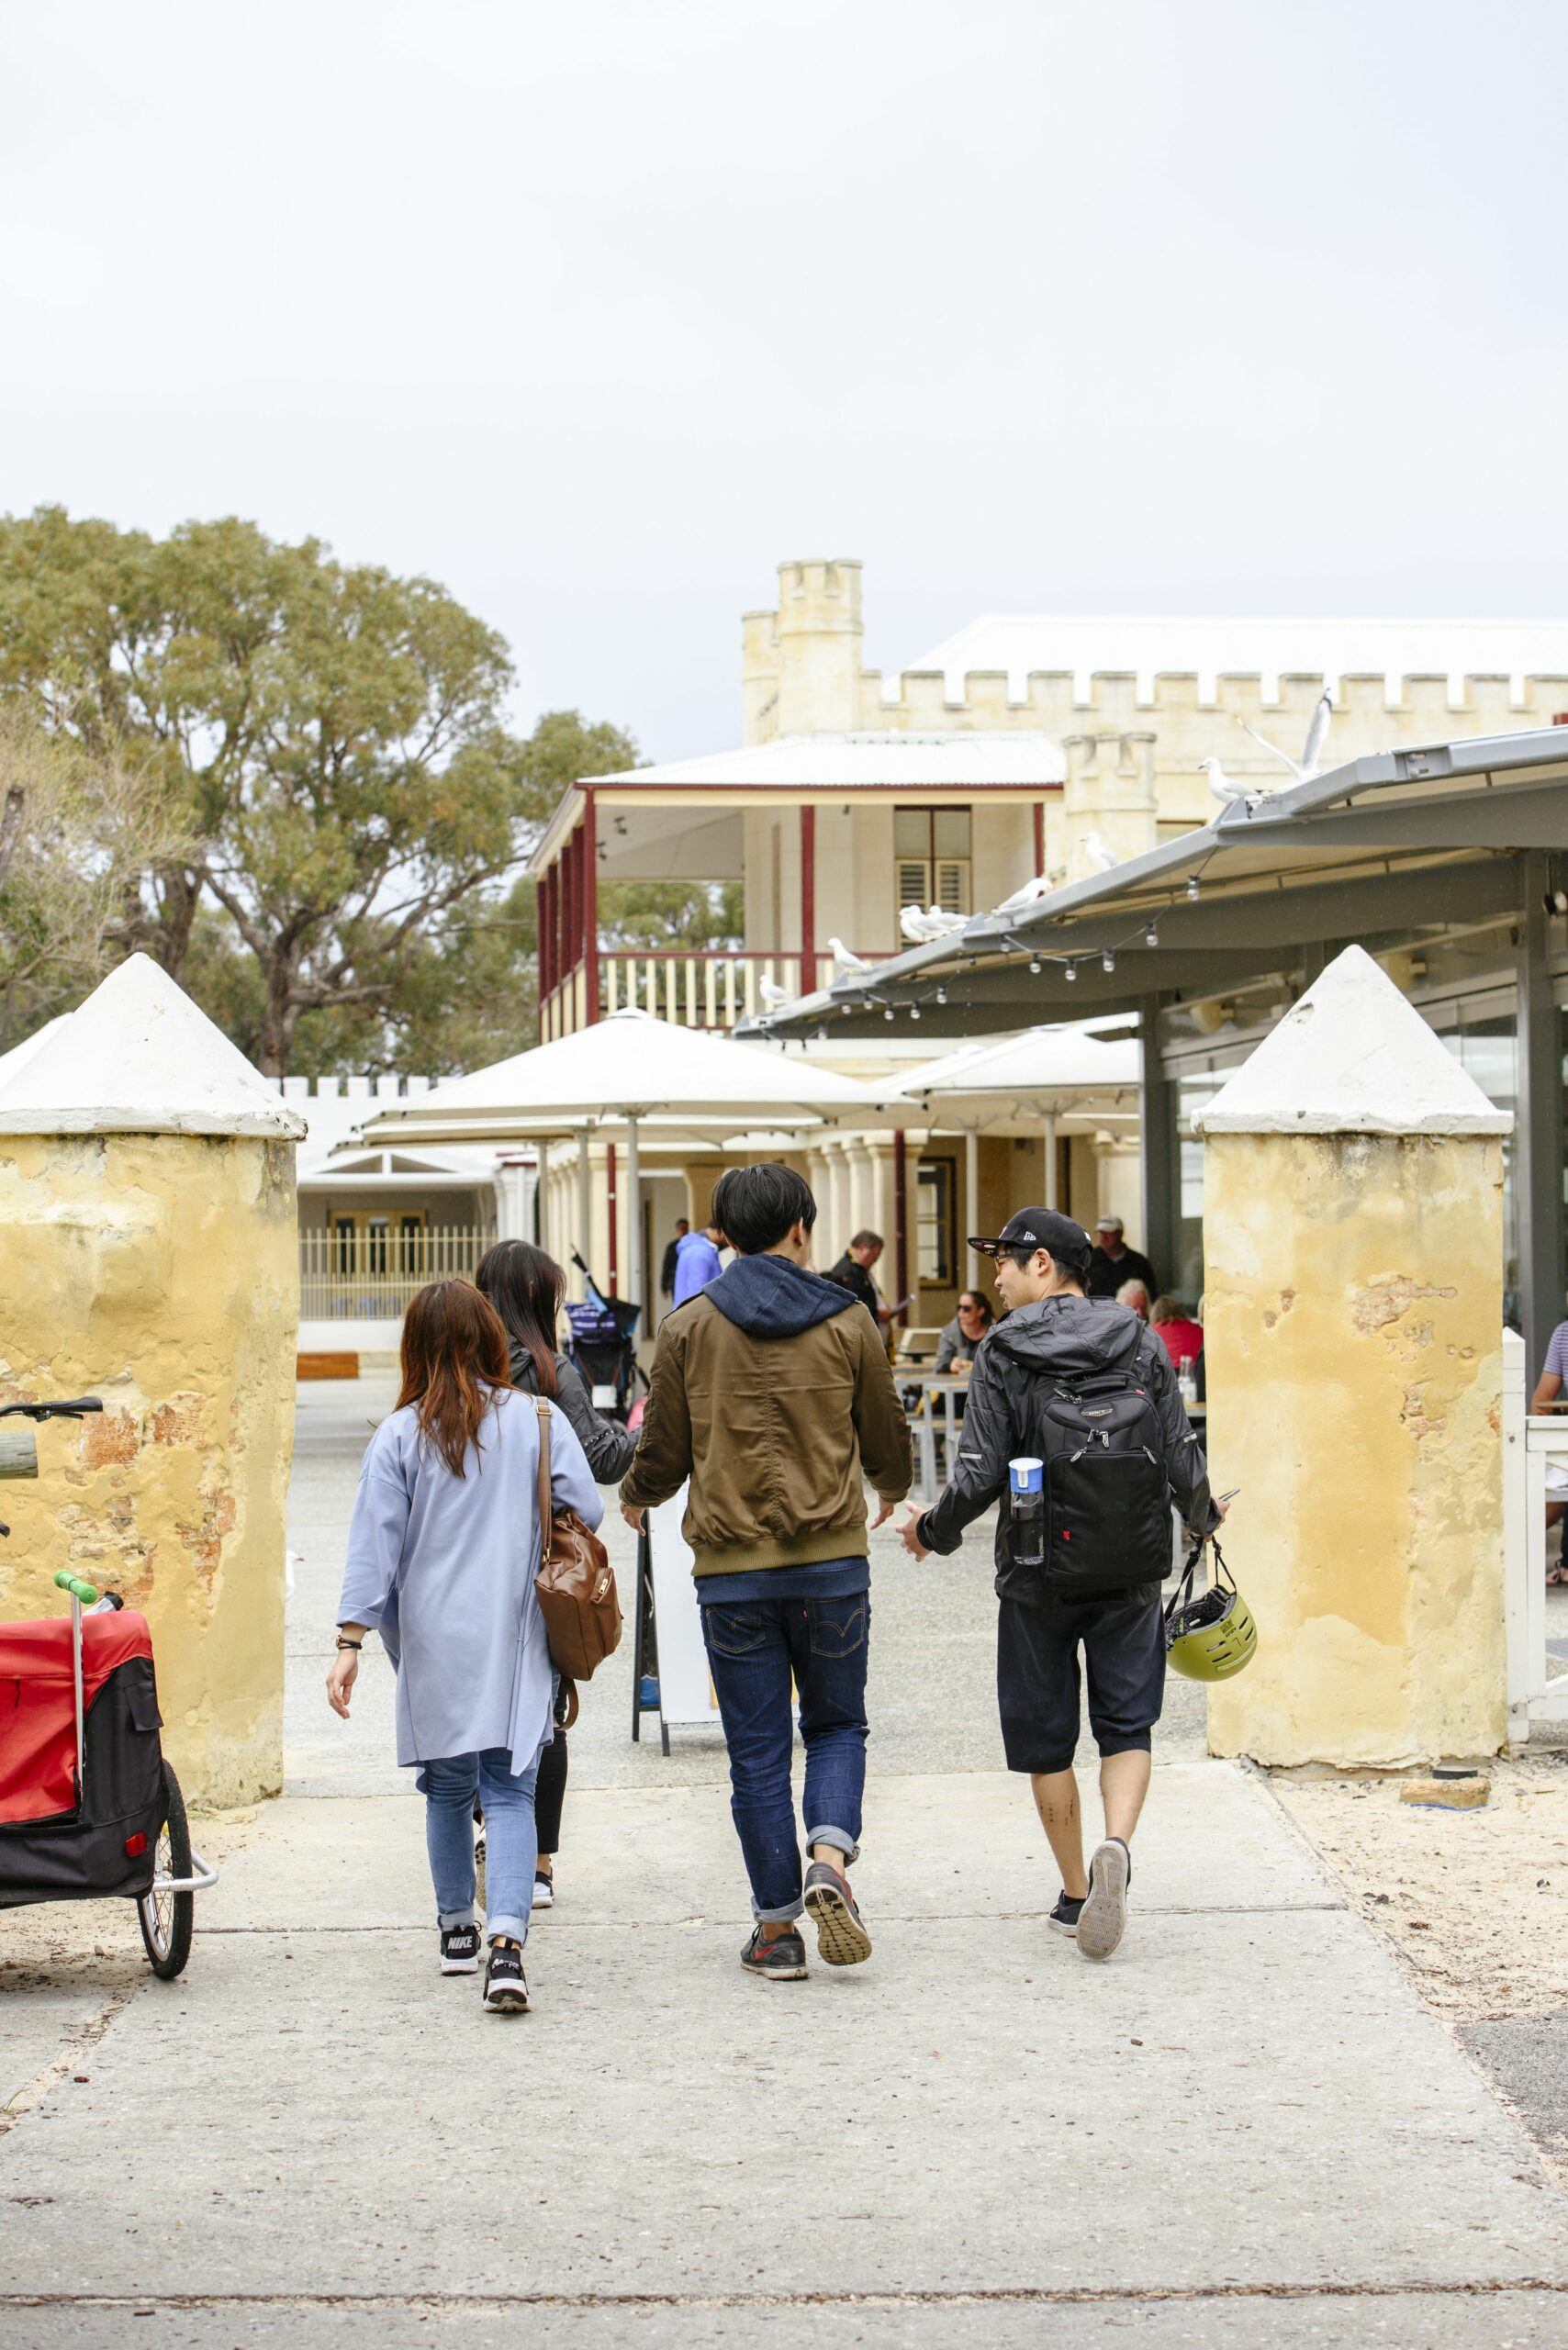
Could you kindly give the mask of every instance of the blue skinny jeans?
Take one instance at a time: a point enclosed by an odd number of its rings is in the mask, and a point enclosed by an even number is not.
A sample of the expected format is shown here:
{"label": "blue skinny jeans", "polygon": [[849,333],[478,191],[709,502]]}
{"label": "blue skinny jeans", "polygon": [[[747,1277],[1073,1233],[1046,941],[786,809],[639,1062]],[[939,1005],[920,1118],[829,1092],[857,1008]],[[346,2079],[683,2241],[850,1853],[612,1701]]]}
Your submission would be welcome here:
{"label": "blue skinny jeans", "polygon": [[538,1759],[523,1773],[512,1774],[509,1749],[498,1748],[424,1762],[415,1782],[426,1798],[427,1848],[441,1930],[474,1922],[476,1885],[473,1807],[479,1801],[485,1819],[488,1936],[526,1943],[537,1859],[534,1799]]}

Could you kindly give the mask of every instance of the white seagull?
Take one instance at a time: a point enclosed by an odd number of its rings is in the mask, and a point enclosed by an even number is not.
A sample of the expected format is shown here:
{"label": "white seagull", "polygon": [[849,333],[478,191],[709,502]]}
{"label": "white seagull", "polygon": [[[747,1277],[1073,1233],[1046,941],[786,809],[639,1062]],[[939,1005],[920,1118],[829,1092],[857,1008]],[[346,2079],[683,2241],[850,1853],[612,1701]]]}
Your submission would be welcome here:
{"label": "white seagull", "polygon": [[764,1002],[771,1008],[777,1009],[798,1001],[796,993],[778,985],[764,976],[758,982],[758,991]]}
{"label": "white seagull", "polygon": [[1109,848],[1098,830],[1091,830],[1082,836],[1082,846],[1085,856],[1092,867],[1100,871],[1107,871],[1114,867],[1120,861]]}
{"label": "white seagull", "polygon": [[915,904],[901,909],[900,926],[902,936],[913,943],[930,943],[966,927],[969,916],[944,911],[935,904],[925,911]]}
{"label": "white seagull", "polygon": [[847,970],[863,970],[872,967],[867,958],[862,957],[848,949],[837,936],[834,935],[828,938],[828,949],[834,962],[842,968]]}
{"label": "white seagull", "polygon": [[1298,783],[1314,778],[1321,771],[1322,755],[1333,711],[1331,693],[1326,688],[1314,708],[1301,760],[1297,762],[1238,717],[1238,722],[1248,734],[1272,756],[1280,760]]}
{"label": "white seagull", "polygon": [[1000,914],[1019,911],[1050,892],[1052,885],[1047,876],[1042,873],[1035,877],[1002,901],[996,910]]}
{"label": "white seagull", "polygon": [[1266,789],[1254,784],[1248,784],[1227,775],[1218,758],[1211,756],[1199,761],[1200,770],[1205,773],[1211,793],[1223,805],[1228,806],[1238,800],[1244,801],[1250,810],[1270,795]]}

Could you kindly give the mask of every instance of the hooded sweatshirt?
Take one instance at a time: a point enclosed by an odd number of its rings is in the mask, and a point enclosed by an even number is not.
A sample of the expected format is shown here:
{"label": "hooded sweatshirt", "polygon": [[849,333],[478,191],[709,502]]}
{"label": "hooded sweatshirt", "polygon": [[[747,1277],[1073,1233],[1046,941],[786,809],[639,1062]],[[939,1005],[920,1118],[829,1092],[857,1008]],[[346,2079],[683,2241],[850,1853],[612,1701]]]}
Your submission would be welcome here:
{"label": "hooded sweatshirt", "polygon": [[660,1327],[639,1449],[620,1491],[623,1505],[643,1509],[666,1501],[691,1480],[683,1529],[693,1551],[700,1591],[710,1577],[760,1573],[867,1558],[865,1482],[886,1502],[908,1493],[913,1470],[908,1427],[876,1324],[848,1292],[781,1256],[742,1256],[694,1299],[667,1315]]}
{"label": "hooded sweatshirt", "polygon": [[[980,1344],[967,1392],[962,1436],[950,1481],[935,1505],[919,1521],[919,1539],[940,1554],[958,1550],[965,1528],[1000,1498],[1007,1486],[1008,1460],[1021,1450],[1033,1450],[1028,1438],[1030,1391],[1041,1382],[1073,1381],[1109,1371],[1126,1372],[1146,1389],[1159,1418],[1166,1475],[1191,1533],[1207,1532],[1213,1516],[1204,1457],[1188,1424],[1170,1356],[1157,1336],[1128,1308],[1065,1292],[1010,1312]],[[996,1554],[999,1572],[1010,1565],[1006,1509],[997,1518]]]}

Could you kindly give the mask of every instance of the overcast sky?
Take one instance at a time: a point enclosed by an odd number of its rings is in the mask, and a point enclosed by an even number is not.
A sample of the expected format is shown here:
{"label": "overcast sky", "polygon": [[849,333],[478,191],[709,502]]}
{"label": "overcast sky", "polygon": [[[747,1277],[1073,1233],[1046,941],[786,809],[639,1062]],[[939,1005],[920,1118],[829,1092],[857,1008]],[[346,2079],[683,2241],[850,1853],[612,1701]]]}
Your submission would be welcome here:
{"label": "overcast sky", "polygon": [[864,559],[869,662],[892,670],[982,610],[1553,614],[1566,611],[1564,154],[1568,16],[1560,0],[269,0],[263,8],[205,0],[0,0],[0,509],[51,501],[151,529],[225,512],[443,582],[509,636],[520,665],[519,718],[567,703],[632,726],[649,755],[679,756],[738,740],[739,612],[773,600],[775,564],[806,554]]}

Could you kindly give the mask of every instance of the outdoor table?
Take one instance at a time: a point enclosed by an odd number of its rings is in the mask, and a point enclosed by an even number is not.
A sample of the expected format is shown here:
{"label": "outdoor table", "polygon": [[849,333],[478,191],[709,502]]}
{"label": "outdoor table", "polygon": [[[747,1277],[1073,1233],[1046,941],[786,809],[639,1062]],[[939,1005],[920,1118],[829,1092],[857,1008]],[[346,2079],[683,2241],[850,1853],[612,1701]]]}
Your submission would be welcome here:
{"label": "outdoor table", "polygon": [[902,1387],[919,1386],[922,1401],[910,1414],[918,1452],[923,1506],[930,1507],[942,1490],[938,1471],[936,1415],[939,1407],[942,1417],[941,1432],[946,1447],[946,1460],[950,1463],[960,1418],[954,1409],[953,1396],[963,1393],[969,1384],[968,1374],[905,1370],[901,1367],[896,1375]]}

